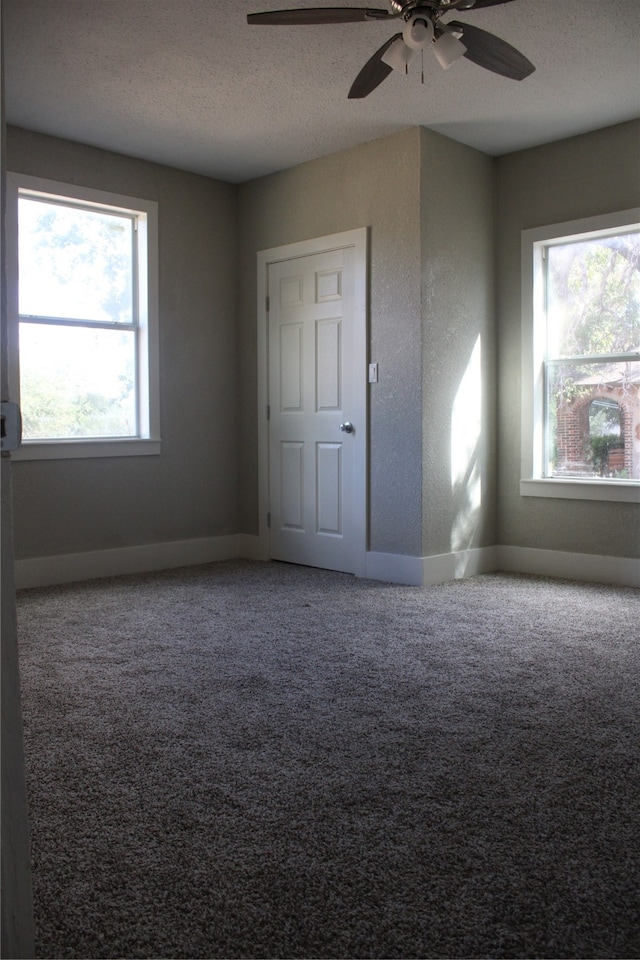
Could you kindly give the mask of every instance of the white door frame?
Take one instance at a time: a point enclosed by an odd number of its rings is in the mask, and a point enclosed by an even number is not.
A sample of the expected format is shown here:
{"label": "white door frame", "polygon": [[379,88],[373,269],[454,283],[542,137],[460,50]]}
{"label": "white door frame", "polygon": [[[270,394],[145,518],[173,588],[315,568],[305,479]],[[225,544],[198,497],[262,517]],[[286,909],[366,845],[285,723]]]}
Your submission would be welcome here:
{"label": "white door frame", "polygon": [[269,427],[267,417],[269,396],[268,322],[267,299],[269,266],[277,262],[350,247],[354,249],[354,287],[353,334],[358,358],[357,369],[352,374],[359,379],[355,390],[357,410],[353,414],[365,439],[359,472],[363,478],[362,493],[356,504],[357,515],[352,518],[357,534],[353,552],[353,574],[365,576],[367,538],[368,438],[367,407],[367,310],[368,228],[359,228],[353,230],[285,245],[258,252],[257,305],[258,457],[259,557],[265,560],[270,559],[270,546],[267,519],[269,508]]}

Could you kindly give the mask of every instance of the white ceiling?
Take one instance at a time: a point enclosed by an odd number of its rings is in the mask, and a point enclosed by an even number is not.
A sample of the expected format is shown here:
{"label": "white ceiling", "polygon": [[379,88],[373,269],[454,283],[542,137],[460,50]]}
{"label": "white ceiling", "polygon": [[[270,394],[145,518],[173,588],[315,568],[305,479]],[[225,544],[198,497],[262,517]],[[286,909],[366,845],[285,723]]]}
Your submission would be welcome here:
{"label": "white ceiling", "polygon": [[393,72],[366,100],[347,100],[348,88],[364,63],[385,40],[399,29],[398,21],[288,27],[246,25],[246,13],[302,6],[373,6],[388,9],[387,0],[115,0],[2,0],[4,43],[6,115],[8,123],[234,182],[241,182],[416,125],[423,125],[495,156],[640,117],[640,0],[518,0],[454,16],[497,34],[522,51],[537,67],[535,74],[521,82],[505,79],[462,59],[445,72],[430,53],[425,55],[425,84],[420,83],[420,66],[406,77]]}

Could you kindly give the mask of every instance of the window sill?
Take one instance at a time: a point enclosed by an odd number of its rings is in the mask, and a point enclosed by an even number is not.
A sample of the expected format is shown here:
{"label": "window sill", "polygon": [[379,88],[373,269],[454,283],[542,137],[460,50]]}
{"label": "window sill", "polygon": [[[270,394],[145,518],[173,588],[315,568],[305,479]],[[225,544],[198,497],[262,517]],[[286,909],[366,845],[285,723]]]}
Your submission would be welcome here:
{"label": "window sill", "polygon": [[640,503],[640,483],[636,481],[576,480],[567,480],[555,478],[521,479],[520,484],[520,492],[521,496],[626,502]]}
{"label": "window sill", "polygon": [[25,441],[18,450],[12,453],[12,461],[67,459],[91,459],[96,458],[159,455],[161,451],[161,441],[157,440],[133,438],[135,439],[59,441]]}

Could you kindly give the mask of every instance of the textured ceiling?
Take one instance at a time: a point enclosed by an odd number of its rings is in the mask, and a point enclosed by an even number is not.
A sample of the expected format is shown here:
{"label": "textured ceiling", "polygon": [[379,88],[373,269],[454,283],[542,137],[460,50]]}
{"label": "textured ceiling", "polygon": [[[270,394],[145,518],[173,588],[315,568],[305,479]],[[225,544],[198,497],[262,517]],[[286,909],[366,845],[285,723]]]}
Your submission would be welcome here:
{"label": "textured ceiling", "polygon": [[386,0],[193,0],[3,0],[6,119],[13,124],[237,183],[392,133],[407,126],[424,125],[494,156],[640,117],[640,0],[517,0],[455,16],[495,33],[522,51],[537,67],[535,74],[520,83],[500,77],[462,59],[445,72],[429,52],[424,58],[425,85],[421,84],[419,66],[406,77],[393,72],[366,100],[347,100],[348,88],[363,64],[398,27],[398,21],[298,27],[248,26],[246,13],[292,6],[377,6],[388,10]]}

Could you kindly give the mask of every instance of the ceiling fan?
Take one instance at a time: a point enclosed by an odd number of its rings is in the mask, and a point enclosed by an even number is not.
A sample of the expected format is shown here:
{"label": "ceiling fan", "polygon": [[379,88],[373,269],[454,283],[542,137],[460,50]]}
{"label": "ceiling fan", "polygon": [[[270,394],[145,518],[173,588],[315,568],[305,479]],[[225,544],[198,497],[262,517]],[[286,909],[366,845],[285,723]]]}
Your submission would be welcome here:
{"label": "ceiling fan", "polygon": [[386,41],[365,64],[351,86],[348,96],[351,100],[367,97],[394,69],[406,73],[409,63],[417,51],[431,47],[441,66],[446,69],[461,56],[494,73],[516,80],[523,80],[535,70],[534,65],[519,51],[499,37],[472,25],[454,20],[444,23],[440,18],[452,11],[467,11],[509,2],[513,0],[388,0],[390,9],[346,7],[307,8],[256,13],[247,15],[248,24],[277,25],[307,25],[404,19],[404,29]]}

